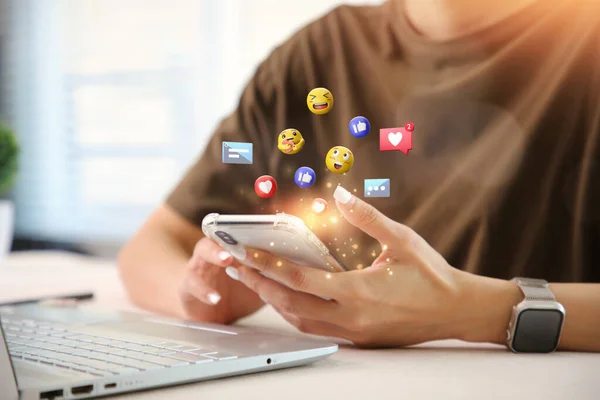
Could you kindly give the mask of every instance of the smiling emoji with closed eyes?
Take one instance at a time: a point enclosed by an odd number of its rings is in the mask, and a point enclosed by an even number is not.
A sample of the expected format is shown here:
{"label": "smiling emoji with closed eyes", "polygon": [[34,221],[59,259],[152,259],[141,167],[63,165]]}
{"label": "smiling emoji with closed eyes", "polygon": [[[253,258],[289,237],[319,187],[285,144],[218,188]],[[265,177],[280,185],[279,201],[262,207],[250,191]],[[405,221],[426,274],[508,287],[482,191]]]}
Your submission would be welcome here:
{"label": "smiling emoji with closed eyes", "polygon": [[304,147],[305,141],[302,135],[298,130],[294,129],[286,129],[279,134],[278,139],[278,149],[286,154],[296,154]]}
{"label": "smiling emoji with closed eyes", "polygon": [[307,100],[307,105],[310,111],[315,114],[320,115],[328,113],[332,109],[334,102],[333,96],[329,90],[325,88],[315,88],[308,93]]}
{"label": "smiling emoji with closed eyes", "polygon": [[326,166],[330,171],[338,174],[342,174],[348,172],[353,165],[354,161],[354,157],[352,152],[348,148],[341,146],[335,146],[329,150],[326,156]]}

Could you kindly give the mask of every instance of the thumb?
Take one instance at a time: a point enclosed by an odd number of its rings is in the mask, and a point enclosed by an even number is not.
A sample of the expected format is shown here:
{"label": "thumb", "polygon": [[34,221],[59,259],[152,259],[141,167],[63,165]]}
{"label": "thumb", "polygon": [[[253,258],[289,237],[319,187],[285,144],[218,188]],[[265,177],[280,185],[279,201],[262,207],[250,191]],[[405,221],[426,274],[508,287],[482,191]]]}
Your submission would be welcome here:
{"label": "thumb", "polygon": [[334,192],[333,196],[336,201],[337,206],[346,220],[369,235],[377,240],[382,244],[386,244],[393,241],[393,226],[394,222],[375,208],[353,195],[342,186],[338,186]]}

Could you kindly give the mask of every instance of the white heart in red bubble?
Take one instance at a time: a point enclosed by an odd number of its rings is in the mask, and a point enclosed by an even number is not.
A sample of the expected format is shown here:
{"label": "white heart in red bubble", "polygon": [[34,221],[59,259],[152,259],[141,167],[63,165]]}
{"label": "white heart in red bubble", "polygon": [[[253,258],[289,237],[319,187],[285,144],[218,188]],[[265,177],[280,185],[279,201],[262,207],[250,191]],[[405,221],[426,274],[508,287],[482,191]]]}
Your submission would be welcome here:
{"label": "white heart in red bubble", "polygon": [[328,204],[326,200],[320,198],[316,198],[313,202],[312,207],[313,212],[316,214],[320,214],[324,212],[327,208]]}
{"label": "white heart in red bubble", "polygon": [[268,175],[263,175],[256,179],[254,187],[256,193],[259,197],[264,198],[270,198],[276,193],[277,189],[277,185],[276,181],[272,176]]}

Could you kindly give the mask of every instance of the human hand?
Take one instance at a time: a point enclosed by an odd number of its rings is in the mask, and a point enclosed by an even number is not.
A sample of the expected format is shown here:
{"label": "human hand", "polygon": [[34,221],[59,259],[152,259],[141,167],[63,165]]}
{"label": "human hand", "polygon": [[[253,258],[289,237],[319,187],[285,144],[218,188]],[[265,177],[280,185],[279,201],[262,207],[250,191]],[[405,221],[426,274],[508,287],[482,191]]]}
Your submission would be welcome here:
{"label": "human hand", "polygon": [[180,290],[180,296],[186,318],[218,323],[230,323],[254,312],[264,305],[259,296],[243,284],[233,281],[226,276],[224,268],[228,266],[240,266],[239,262],[212,240],[205,237],[198,241],[195,247],[194,252],[185,269],[184,275],[181,279]]}
{"label": "human hand", "polygon": [[380,242],[383,250],[371,267],[361,270],[338,273],[330,273],[307,266],[302,266],[260,250],[248,250],[243,263],[253,268],[238,265],[227,269],[227,273],[260,295],[263,300],[274,307],[286,320],[303,332],[325,336],[341,337],[361,346],[405,346],[438,339],[455,338],[476,341],[502,341],[502,334],[508,323],[511,306],[518,301],[518,289],[506,281],[480,277],[455,269],[419,235],[409,228],[390,219],[340,186],[334,194],[338,208],[347,220]]}

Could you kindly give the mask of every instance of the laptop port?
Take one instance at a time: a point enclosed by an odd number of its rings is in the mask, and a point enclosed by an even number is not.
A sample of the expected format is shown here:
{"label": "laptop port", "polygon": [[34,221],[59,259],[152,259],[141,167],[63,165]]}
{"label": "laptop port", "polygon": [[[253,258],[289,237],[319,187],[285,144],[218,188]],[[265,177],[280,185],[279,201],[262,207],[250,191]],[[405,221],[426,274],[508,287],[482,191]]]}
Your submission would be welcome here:
{"label": "laptop port", "polygon": [[88,394],[92,392],[94,387],[92,386],[94,385],[87,385],[83,386],[73,387],[71,389],[71,393],[74,395]]}
{"label": "laptop port", "polygon": [[117,384],[115,383],[104,384],[104,389],[112,389],[116,388]]}
{"label": "laptop port", "polygon": [[40,393],[40,400],[52,400],[63,396],[64,392],[61,388],[57,390],[48,391]]}

